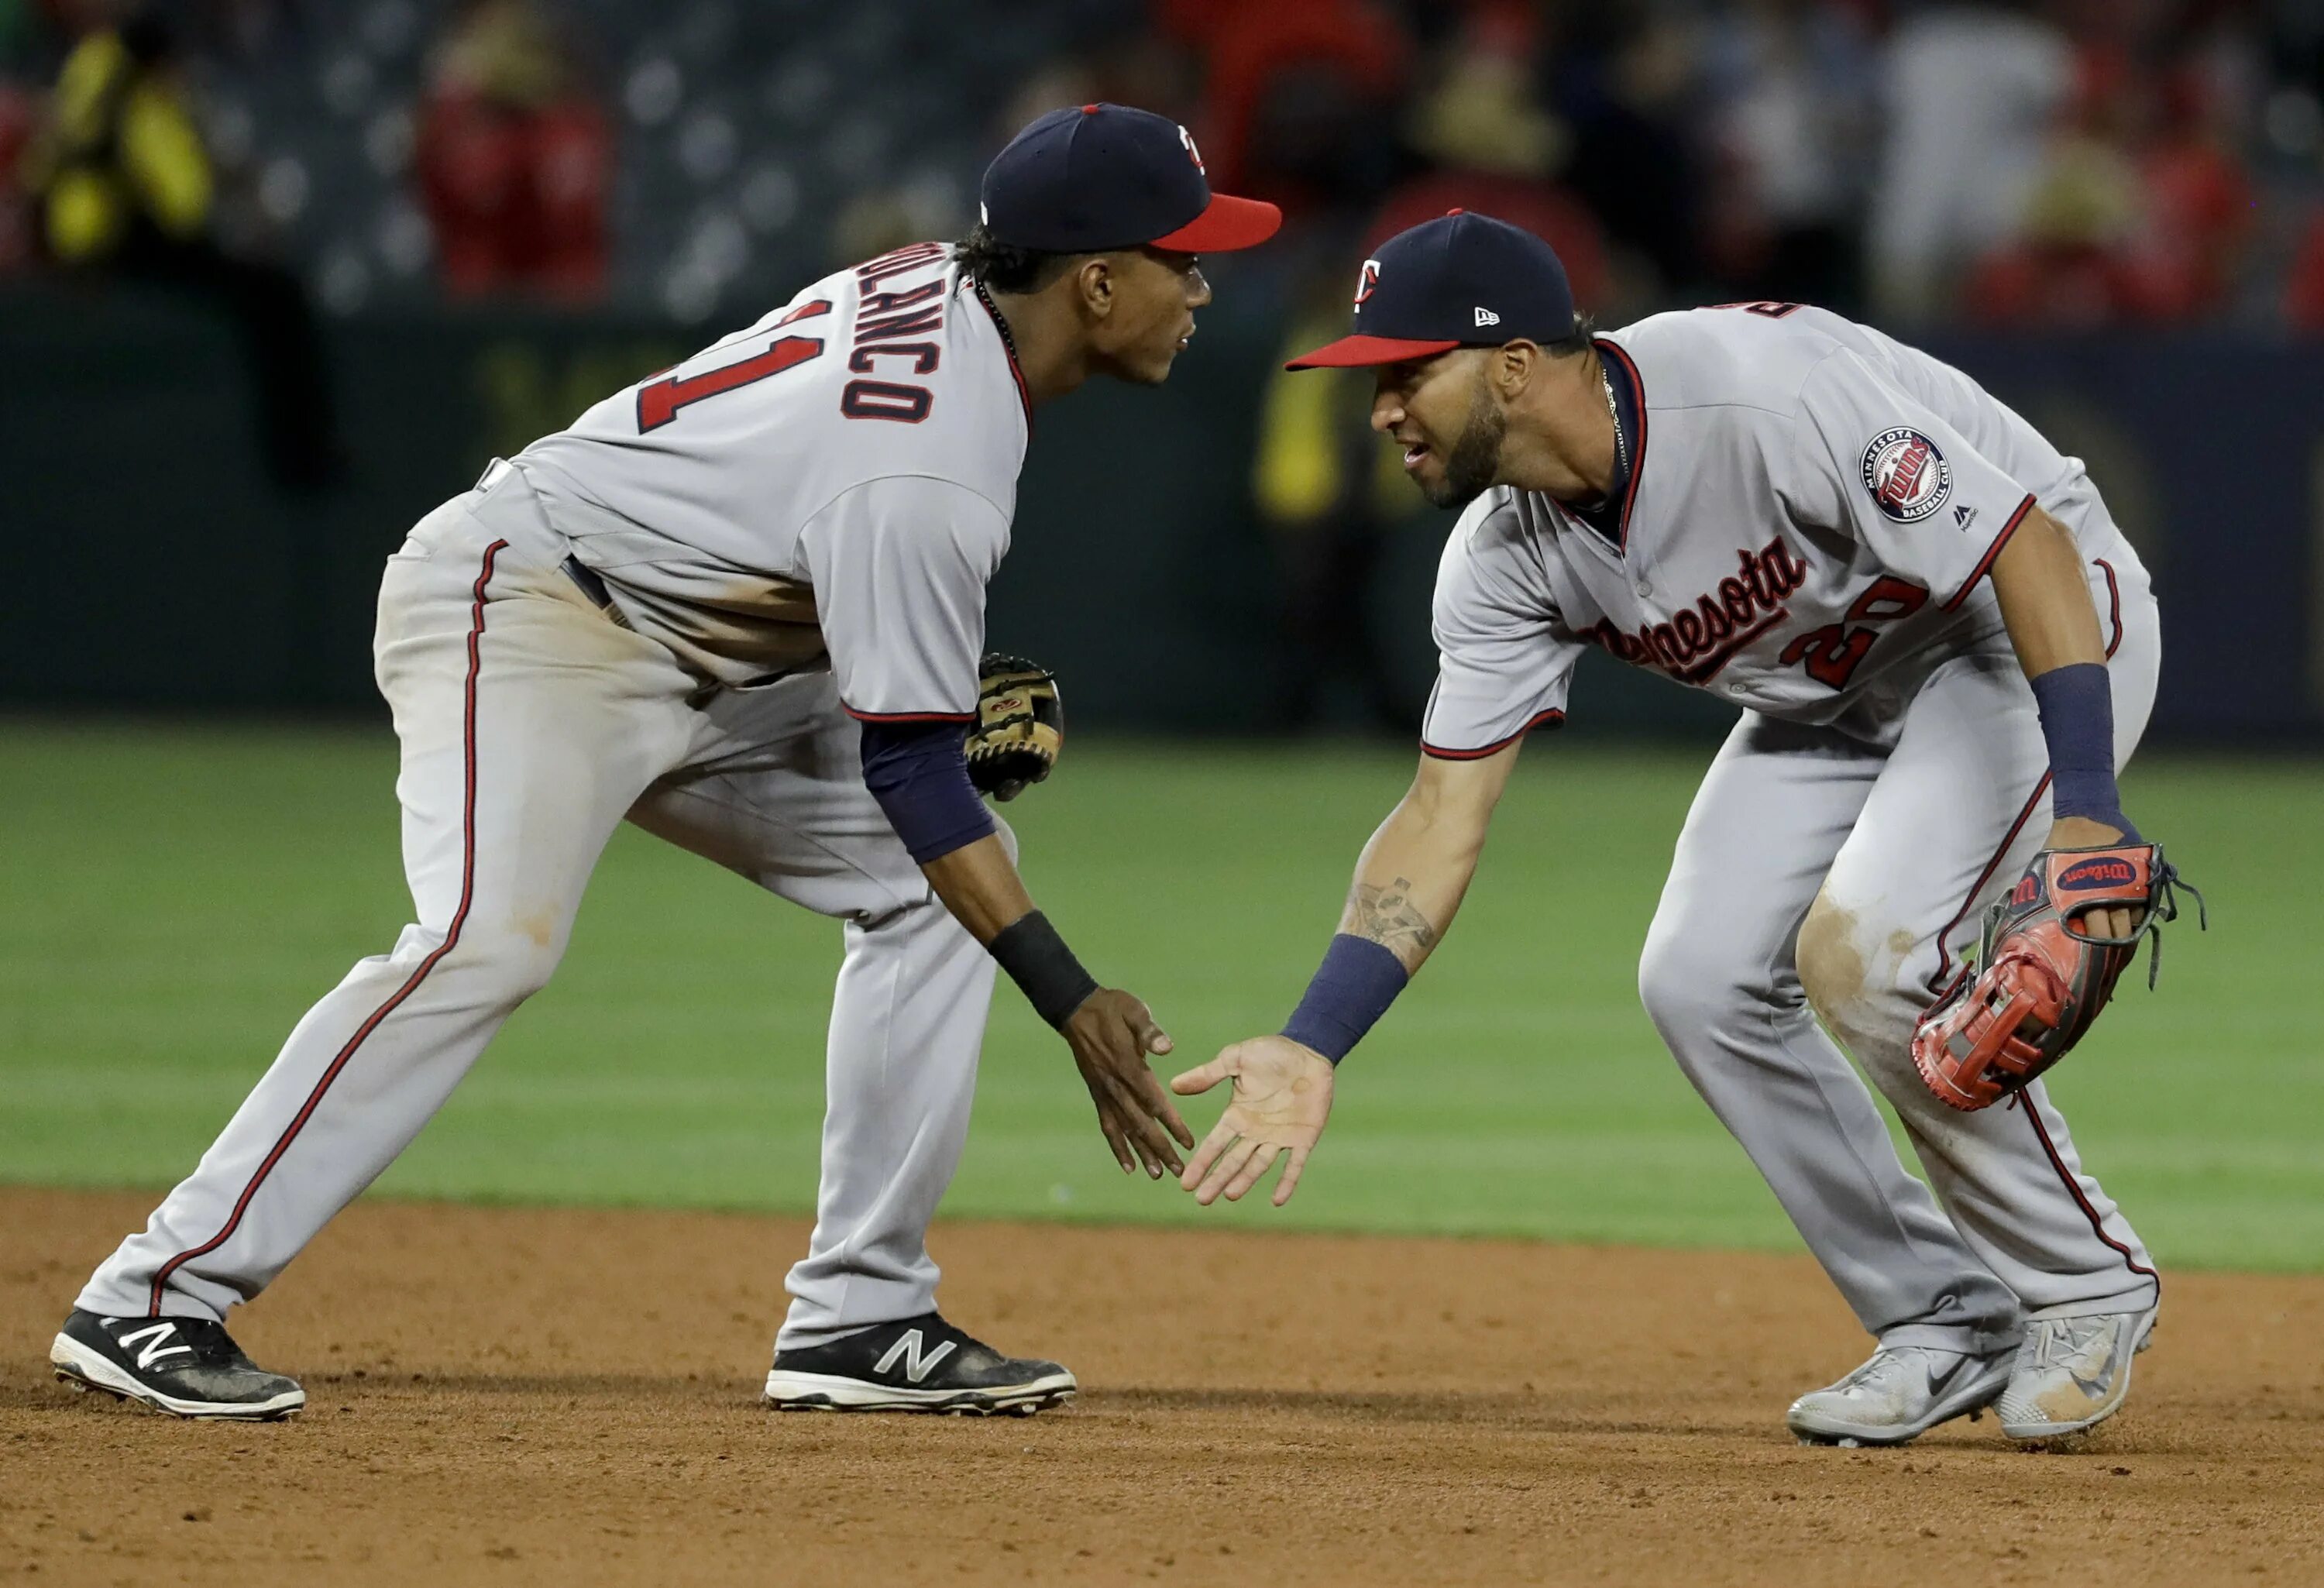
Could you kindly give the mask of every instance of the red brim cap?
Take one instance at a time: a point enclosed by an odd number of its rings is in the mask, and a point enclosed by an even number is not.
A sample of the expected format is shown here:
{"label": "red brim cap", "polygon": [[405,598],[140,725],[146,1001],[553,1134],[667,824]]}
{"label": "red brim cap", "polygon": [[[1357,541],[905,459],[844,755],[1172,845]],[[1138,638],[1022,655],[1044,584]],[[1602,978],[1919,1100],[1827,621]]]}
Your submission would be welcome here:
{"label": "red brim cap", "polygon": [[1464,345],[1456,341],[1405,339],[1352,334],[1291,360],[1284,366],[1287,371],[1323,367],[1363,367],[1392,364],[1448,352]]}
{"label": "red brim cap", "polygon": [[1281,225],[1281,210],[1272,203],[1213,193],[1208,206],[1192,222],[1167,235],[1152,239],[1149,245],[1170,251],[1194,254],[1223,253],[1254,247],[1273,236]]}

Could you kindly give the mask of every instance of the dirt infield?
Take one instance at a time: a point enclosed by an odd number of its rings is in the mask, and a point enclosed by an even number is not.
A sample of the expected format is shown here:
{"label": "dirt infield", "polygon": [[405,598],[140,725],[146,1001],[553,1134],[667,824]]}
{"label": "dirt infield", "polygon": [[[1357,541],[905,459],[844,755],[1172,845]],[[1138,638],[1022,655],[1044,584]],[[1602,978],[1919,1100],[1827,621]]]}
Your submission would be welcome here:
{"label": "dirt infield", "polygon": [[1109,1583],[1828,1584],[2324,1582],[2324,1279],[2193,1275],[2174,1279],[2130,1409],[2077,1452],[2013,1451],[1989,1422],[1955,1424],[1902,1451],[1798,1448],[1780,1423],[1788,1399],[1855,1363],[1865,1343],[1806,1260],[1509,1244],[961,1225],[940,1231],[947,1313],[1005,1347],[1059,1355],[1081,1374],[1082,1401],[1030,1421],[768,1416],[754,1399],[801,1223],[742,1217],[361,1205],[235,1326],[257,1358],[306,1380],[309,1410],[286,1426],[185,1425],[65,1391],[46,1371],[45,1346],[85,1271],[146,1211],[148,1198],[0,1189],[0,1576],[42,1583]]}

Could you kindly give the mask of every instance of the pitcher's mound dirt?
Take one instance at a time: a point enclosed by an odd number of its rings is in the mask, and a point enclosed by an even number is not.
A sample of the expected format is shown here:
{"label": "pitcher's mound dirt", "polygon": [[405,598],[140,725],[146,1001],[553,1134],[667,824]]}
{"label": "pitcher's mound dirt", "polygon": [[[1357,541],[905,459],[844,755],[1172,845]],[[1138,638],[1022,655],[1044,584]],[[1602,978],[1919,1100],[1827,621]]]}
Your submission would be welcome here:
{"label": "pitcher's mound dirt", "polygon": [[2314,1583],[2324,1580],[2324,1279],[2176,1277],[2129,1409],[2078,1451],[2032,1455],[2008,1447],[1991,1421],[1956,1424],[1900,1451],[1798,1448],[1780,1421],[1791,1397],[1853,1366],[1867,1343],[1806,1260],[1486,1242],[954,1225],[938,1233],[947,1313],[1004,1348],[1062,1357],[1085,1387],[1076,1406],[1026,1421],[768,1415],[755,1402],[799,1220],[365,1203],[348,1213],[235,1328],[256,1358],[306,1380],[306,1416],[278,1426],[182,1424],[68,1392],[46,1370],[45,1348],[86,1271],[148,1211],[149,1197],[3,1190],[0,1205],[0,1576],[31,1583],[1063,1583],[1821,1584]]}

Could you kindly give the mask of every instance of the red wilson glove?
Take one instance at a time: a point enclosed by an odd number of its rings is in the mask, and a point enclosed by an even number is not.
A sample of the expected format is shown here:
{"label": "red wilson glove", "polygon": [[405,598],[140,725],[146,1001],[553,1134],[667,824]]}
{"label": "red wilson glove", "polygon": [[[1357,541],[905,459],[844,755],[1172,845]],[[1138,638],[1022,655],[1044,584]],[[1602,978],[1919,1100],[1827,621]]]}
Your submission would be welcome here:
{"label": "red wilson glove", "polygon": [[[2201,925],[2208,926],[2200,891],[2181,882],[2157,846],[2143,845],[2042,852],[2006,899],[1988,909],[1974,975],[1966,971],[1921,1019],[1911,1045],[1914,1065],[1938,1099],[1963,1112],[1979,1110],[2026,1085],[2070,1051],[2106,1006],[2121,970],[2133,961],[2142,939],[2154,937],[2149,986],[2159,972],[2160,928],[2178,915],[2174,890],[2182,886],[2196,896]],[[2087,937],[2074,928],[2089,911],[2120,908],[2133,910],[2136,925],[2122,937]]]}

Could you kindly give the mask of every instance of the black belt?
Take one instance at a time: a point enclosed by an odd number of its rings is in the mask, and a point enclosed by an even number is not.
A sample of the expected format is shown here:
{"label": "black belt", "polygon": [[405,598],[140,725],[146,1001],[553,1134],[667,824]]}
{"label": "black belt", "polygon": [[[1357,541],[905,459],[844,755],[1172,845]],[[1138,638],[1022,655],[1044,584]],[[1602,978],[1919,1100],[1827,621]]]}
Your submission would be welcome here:
{"label": "black belt", "polygon": [[604,579],[594,570],[589,568],[576,557],[569,555],[560,564],[563,572],[595,606],[613,623],[626,629],[631,626],[625,615],[614,602]]}
{"label": "black belt", "polygon": [[563,560],[561,567],[564,572],[595,605],[603,609],[612,609],[613,605],[609,590],[602,577],[574,557],[569,555]]}

